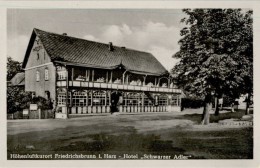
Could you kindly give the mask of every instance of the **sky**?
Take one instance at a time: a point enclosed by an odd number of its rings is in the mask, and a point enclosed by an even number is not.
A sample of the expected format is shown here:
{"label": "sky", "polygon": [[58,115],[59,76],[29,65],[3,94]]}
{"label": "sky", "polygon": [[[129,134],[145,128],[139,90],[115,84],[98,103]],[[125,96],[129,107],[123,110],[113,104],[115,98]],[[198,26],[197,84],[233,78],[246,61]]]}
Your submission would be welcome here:
{"label": "sky", "polygon": [[162,64],[168,71],[179,61],[171,57],[179,50],[178,42],[181,38],[180,33],[181,28],[185,26],[185,25],[179,21],[185,16],[180,9],[98,9],[8,9],[7,14],[7,55],[12,57],[15,60],[22,62],[24,57],[25,53],[33,28],[35,28],[60,34],[65,33],[71,36],[104,43],[112,42],[115,46],[124,46],[129,48],[152,53]]}

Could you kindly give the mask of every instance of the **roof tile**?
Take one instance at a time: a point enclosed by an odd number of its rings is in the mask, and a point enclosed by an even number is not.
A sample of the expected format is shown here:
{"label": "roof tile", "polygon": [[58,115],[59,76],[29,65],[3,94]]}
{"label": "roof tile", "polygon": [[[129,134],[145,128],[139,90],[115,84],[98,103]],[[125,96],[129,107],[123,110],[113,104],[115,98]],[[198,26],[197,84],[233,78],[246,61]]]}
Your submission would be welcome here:
{"label": "roof tile", "polygon": [[128,70],[132,71],[136,71],[144,73],[150,73],[158,75],[162,74],[166,72],[166,70],[158,60],[150,53],[135,50],[121,47],[113,46],[115,50],[111,51],[109,49],[108,44],[100,43],[68,36],[61,35],[44,31],[38,29],[34,29],[34,31],[41,40],[46,50],[50,56],[53,61],[62,60],[66,62],[75,63],[85,64],[94,66],[101,67],[109,68],[117,66],[121,64]]}

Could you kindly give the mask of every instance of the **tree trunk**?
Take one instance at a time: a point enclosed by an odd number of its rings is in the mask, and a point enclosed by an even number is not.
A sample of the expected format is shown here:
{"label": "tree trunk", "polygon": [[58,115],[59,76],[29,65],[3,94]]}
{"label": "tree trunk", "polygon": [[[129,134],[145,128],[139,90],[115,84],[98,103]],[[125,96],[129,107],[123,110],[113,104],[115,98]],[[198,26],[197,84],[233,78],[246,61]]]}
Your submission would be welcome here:
{"label": "tree trunk", "polygon": [[234,112],[234,103],[232,101],[231,106],[231,112]]}
{"label": "tree trunk", "polygon": [[248,93],[248,95],[246,103],[246,110],[245,115],[248,115],[249,113],[249,108],[250,110],[249,106],[250,108],[251,97],[251,93]]}
{"label": "tree trunk", "polygon": [[218,97],[214,98],[216,99],[215,104],[215,116],[218,116],[219,114],[219,101]]}
{"label": "tree trunk", "polygon": [[211,107],[211,103],[206,103],[204,107],[203,114],[203,118],[201,124],[204,125],[208,125],[209,123],[210,117],[210,113],[209,113],[211,108],[209,107]]}
{"label": "tree trunk", "polygon": [[210,93],[208,93],[205,97],[204,104],[204,108],[202,117],[202,121],[201,124],[204,125],[208,125],[209,123],[210,117],[210,113],[209,113],[212,107],[211,97],[212,99],[212,97]]}

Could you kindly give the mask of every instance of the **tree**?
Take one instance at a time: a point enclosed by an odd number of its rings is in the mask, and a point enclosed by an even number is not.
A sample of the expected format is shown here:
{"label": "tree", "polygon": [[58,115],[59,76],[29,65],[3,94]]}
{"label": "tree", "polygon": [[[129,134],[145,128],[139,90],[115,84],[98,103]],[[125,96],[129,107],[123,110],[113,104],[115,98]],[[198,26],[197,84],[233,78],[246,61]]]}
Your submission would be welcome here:
{"label": "tree", "polygon": [[15,86],[12,86],[7,88],[7,113],[13,113],[17,111],[20,111],[25,108],[28,108],[31,101],[32,101],[32,97],[30,92],[25,92],[23,88]]}
{"label": "tree", "polygon": [[7,81],[11,80],[15,75],[16,74],[19,72],[20,72],[24,71],[22,69],[21,63],[17,61],[14,61],[9,55],[7,58]]}
{"label": "tree", "polygon": [[[236,96],[246,90],[245,78],[251,75],[253,55],[252,52],[252,33],[252,10],[244,13],[239,9],[185,9],[182,11],[189,16],[180,20],[187,25],[180,32],[182,37],[179,42],[180,46],[180,50],[172,57],[180,58],[180,62],[172,69],[172,72],[176,78],[178,85],[191,95],[205,99],[204,103],[203,124],[206,124],[209,119],[209,111],[211,103],[210,98],[212,93],[219,99],[223,94],[232,96]],[[218,115],[218,109],[216,108],[215,114]],[[244,88],[243,90],[239,90],[239,88]],[[248,67],[244,69],[243,67]]]}
{"label": "tree", "polygon": [[18,111],[20,111],[24,109],[29,108],[30,104],[37,104],[39,108],[44,109],[51,109],[53,108],[51,100],[48,100],[42,97],[38,96],[39,97],[33,97],[32,99],[32,94],[33,93],[24,91],[24,89],[20,87],[14,86],[12,86],[7,88],[7,113],[14,113]]}

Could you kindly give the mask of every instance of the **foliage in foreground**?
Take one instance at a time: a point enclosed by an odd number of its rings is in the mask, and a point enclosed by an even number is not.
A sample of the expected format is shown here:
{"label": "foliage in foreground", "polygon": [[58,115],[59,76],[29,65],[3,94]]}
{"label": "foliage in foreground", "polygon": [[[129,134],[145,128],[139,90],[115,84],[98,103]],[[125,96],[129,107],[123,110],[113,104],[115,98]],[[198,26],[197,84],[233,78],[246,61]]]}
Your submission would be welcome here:
{"label": "foliage in foreground", "polygon": [[24,109],[29,108],[30,104],[38,104],[38,107],[42,109],[52,109],[52,103],[51,101],[39,96],[40,97],[36,97],[32,98],[32,96],[31,92],[28,92],[24,91],[24,88],[13,86],[15,87],[8,87],[7,90],[7,113],[13,113],[17,111],[21,111]]}

